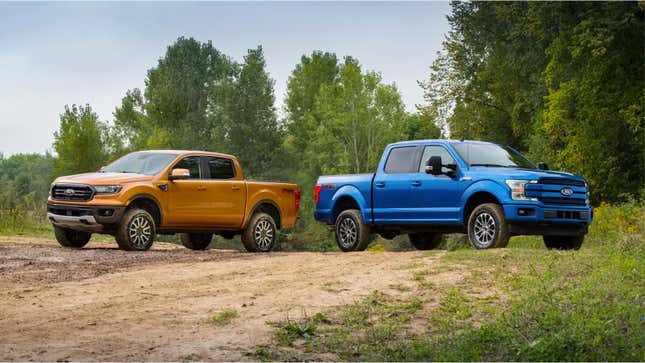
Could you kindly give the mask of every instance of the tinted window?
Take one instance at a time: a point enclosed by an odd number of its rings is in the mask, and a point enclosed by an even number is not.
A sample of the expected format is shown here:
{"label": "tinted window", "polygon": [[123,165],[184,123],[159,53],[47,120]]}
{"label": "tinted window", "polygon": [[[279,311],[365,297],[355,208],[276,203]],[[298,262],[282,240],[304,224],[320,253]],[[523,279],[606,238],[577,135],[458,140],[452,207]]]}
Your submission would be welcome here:
{"label": "tinted window", "polygon": [[[440,146],[427,146],[424,150],[419,167],[418,172],[425,172],[426,162],[433,156],[440,156],[442,160],[442,165],[451,164],[455,164],[455,160],[451,155],[444,147]],[[442,172],[446,173],[451,169],[445,168],[447,167],[442,167]]]}
{"label": "tinted window", "polygon": [[229,179],[234,178],[235,174],[233,161],[231,159],[210,157],[208,160],[208,166],[210,173],[210,179]]}
{"label": "tinted window", "polygon": [[452,145],[462,158],[469,166],[492,167],[511,167],[535,169],[535,165],[521,154],[509,146],[503,146],[492,144],[457,143]]}
{"label": "tinted window", "polygon": [[395,148],[391,149],[390,153],[386,162],[385,169],[385,173],[391,174],[402,173],[411,173],[416,172],[417,154],[417,149],[416,145],[411,147],[403,147]]}
{"label": "tinted window", "polygon": [[175,169],[188,169],[190,173],[190,178],[197,179],[201,178],[200,158],[197,155],[192,157],[187,157],[183,159],[172,168]]}

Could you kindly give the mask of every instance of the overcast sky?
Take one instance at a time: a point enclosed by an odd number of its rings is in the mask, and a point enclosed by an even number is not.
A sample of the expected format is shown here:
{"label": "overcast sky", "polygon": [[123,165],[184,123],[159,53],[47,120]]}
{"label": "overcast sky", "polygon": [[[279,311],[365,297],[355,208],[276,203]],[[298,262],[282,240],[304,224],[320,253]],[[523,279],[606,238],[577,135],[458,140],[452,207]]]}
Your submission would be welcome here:
{"label": "overcast sky", "polygon": [[168,46],[180,36],[193,37],[200,41],[211,40],[217,49],[239,61],[249,48],[263,45],[268,70],[275,82],[277,107],[281,108],[288,77],[302,55],[318,50],[335,52],[338,56],[351,55],[360,61],[364,68],[379,71],[387,83],[396,82],[408,110],[414,110],[414,105],[422,102],[422,91],[416,81],[427,78],[430,66],[448,29],[446,17],[450,5],[444,2],[418,3],[289,3],[36,3],[0,3],[0,152],[6,156],[22,152],[43,152],[52,148],[53,134],[59,124],[59,116],[65,104],[91,104],[102,121],[112,121],[112,113],[127,90],[136,87],[143,88],[146,70],[156,65]]}

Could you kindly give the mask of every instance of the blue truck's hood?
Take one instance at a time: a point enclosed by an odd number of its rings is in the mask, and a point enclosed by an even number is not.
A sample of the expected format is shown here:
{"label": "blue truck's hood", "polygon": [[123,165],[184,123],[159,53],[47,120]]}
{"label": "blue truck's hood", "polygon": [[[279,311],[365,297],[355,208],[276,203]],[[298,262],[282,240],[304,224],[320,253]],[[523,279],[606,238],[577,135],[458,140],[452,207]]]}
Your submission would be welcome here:
{"label": "blue truck's hood", "polygon": [[465,174],[475,177],[476,176],[482,178],[488,176],[495,178],[536,180],[544,177],[555,178],[577,179],[577,180],[585,181],[582,176],[564,172],[556,171],[535,170],[527,169],[510,168],[484,167],[471,167]]}

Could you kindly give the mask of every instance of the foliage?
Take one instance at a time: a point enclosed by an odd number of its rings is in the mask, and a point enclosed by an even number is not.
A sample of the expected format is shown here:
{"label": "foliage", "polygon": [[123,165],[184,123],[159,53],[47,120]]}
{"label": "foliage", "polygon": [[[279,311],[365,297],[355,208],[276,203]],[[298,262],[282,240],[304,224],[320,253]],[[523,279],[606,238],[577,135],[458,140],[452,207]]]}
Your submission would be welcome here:
{"label": "foliage", "polygon": [[60,128],[54,135],[55,140],[53,145],[57,155],[54,160],[53,175],[58,176],[98,170],[107,161],[108,151],[105,146],[109,131],[106,124],[99,121],[98,116],[92,109],[90,105],[82,106],[73,105],[65,107],[64,113],[60,115]]}
{"label": "foliage", "polygon": [[642,5],[632,2],[615,3],[605,2],[468,2],[454,2],[449,20],[452,28],[444,43],[444,50],[433,64],[429,79],[423,83],[427,104],[423,111],[451,131],[451,136],[488,140],[512,145],[536,159],[548,161],[555,168],[583,174],[590,182],[593,202],[624,200],[623,193],[638,194],[645,178],[645,162],[643,150],[643,109],[645,105],[642,56],[645,50],[644,13]]}
{"label": "foliage", "polygon": [[[236,66],[235,74],[228,82],[224,82],[214,87],[211,96],[212,117],[220,120],[219,133],[214,144],[220,147],[222,151],[236,155],[245,169],[246,176],[254,178],[271,174],[273,169],[279,169],[279,165],[273,164],[281,154],[280,147],[282,136],[278,127],[276,111],[274,105],[275,98],[273,86],[274,82],[266,71],[266,63],[261,46],[255,49],[250,49],[244,58],[244,62],[238,70]],[[217,100],[223,100],[221,108],[217,106]]]}
{"label": "foliage", "polygon": [[[430,270],[415,270],[409,278],[420,284],[408,294],[398,293],[399,302],[379,292],[372,293],[360,301],[325,312],[325,323],[315,323],[315,335],[294,336],[287,342],[276,340],[277,345],[270,352],[271,360],[321,360],[376,361],[643,361],[645,349],[645,330],[642,322],[645,305],[642,262],[645,258],[645,226],[642,222],[645,208],[634,200],[618,206],[601,206],[588,238],[590,245],[585,244],[580,251],[548,251],[544,248],[526,247],[485,251],[462,249],[440,255],[432,253],[434,268]],[[435,278],[430,286],[432,293],[424,294],[428,277],[460,267],[469,272],[464,280],[442,284]],[[267,354],[266,350],[257,349],[258,354]]]}
{"label": "foliage", "polygon": [[222,326],[230,324],[233,320],[239,317],[239,313],[234,309],[223,309],[209,318],[209,322],[213,324],[218,326]]}

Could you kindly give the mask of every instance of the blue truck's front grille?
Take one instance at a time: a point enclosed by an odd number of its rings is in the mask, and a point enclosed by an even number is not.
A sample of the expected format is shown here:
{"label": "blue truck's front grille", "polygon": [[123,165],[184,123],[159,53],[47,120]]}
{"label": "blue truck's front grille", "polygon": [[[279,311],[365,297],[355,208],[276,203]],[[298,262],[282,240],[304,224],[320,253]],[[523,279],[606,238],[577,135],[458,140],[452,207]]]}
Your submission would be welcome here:
{"label": "blue truck's front grille", "polygon": [[538,182],[540,184],[558,185],[575,186],[585,186],[585,183],[582,181],[573,179],[557,178],[550,178],[546,177],[548,178],[540,178]]}
{"label": "blue truck's front grille", "polygon": [[539,200],[545,204],[562,205],[578,205],[582,206],[586,205],[585,199],[574,199],[570,198],[568,199],[560,198],[538,197],[538,201]]}
{"label": "blue truck's front grille", "polygon": [[574,179],[560,178],[552,178],[548,177],[539,179],[537,183],[533,184],[527,184],[526,188],[527,196],[534,197],[546,205],[563,206],[586,206],[586,196],[587,190],[584,181]]}

